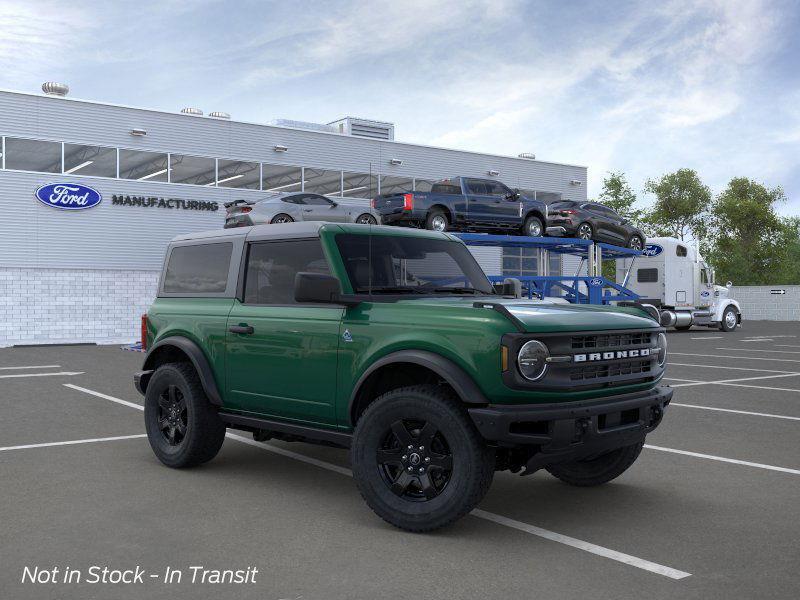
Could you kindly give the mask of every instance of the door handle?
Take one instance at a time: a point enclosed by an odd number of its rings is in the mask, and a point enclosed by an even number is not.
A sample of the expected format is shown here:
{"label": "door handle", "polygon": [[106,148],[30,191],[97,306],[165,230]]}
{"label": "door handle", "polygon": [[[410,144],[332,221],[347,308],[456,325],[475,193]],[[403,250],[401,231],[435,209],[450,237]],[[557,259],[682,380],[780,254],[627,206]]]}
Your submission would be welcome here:
{"label": "door handle", "polygon": [[311,212],[314,210],[312,209],[303,209],[303,212]]}
{"label": "door handle", "polygon": [[231,326],[228,331],[235,334],[244,334],[249,335],[254,333],[254,328],[251,326],[244,324],[246,325]]}

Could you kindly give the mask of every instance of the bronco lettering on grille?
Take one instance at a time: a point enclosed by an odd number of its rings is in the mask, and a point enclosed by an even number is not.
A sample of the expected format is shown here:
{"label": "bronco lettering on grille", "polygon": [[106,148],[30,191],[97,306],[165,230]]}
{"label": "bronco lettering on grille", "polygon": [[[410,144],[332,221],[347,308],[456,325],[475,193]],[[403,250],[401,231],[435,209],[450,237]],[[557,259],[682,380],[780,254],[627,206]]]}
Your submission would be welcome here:
{"label": "bronco lettering on grille", "polygon": [[590,362],[594,361],[630,358],[646,357],[650,356],[650,348],[642,348],[638,349],[635,349],[619,351],[612,351],[574,355],[573,362]]}

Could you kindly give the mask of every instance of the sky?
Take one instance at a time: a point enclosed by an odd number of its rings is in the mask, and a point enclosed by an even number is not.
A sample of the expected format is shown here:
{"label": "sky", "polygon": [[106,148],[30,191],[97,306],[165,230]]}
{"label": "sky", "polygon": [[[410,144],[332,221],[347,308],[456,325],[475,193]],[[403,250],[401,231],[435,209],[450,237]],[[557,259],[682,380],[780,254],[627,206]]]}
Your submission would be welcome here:
{"label": "sky", "polygon": [[597,196],[608,171],[623,171],[644,205],[652,200],[641,192],[645,181],[683,167],[695,169],[716,194],[735,176],[747,176],[770,187],[782,186],[789,200],[778,208],[782,214],[800,215],[800,35],[800,2],[749,0],[607,2],[490,0],[390,0],[323,2],[173,0],[112,2],[0,0],[0,89],[37,92],[44,80],[69,83],[71,97],[174,111],[186,106],[230,112],[234,119],[264,123],[276,118],[326,122],[348,115],[393,122],[400,141],[508,155],[531,151],[538,159],[588,166],[588,197]]}

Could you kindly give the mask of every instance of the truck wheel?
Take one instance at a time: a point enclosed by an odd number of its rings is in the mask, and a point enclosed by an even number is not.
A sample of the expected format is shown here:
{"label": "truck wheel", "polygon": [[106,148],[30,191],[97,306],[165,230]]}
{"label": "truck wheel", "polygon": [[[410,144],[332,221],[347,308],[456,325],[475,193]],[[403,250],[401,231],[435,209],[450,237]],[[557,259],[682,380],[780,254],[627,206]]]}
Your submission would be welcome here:
{"label": "truck wheel", "polygon": [[448,216],[440,209],[434,209],[428,212],[425,224],[425,228],[429,230],[442,232],[447,231],[449,224]]}
{"label": "truck wheel", "polygon": [[393,390],[381,396],[368,407],[356,425],[351,446],[351,462],[356,483],[362,496],[371,509],[387,522],[404,530],[418,532],[429,531],[446,526],[470,512],[481,500],[490,486],[494,471],[494,453],[486,444],[457,400],[434,385],[420,385]]}
{"label": "truck wheel", "polygon": [[597,486],[608,482],[619,476],[631,466],[640,454],[644,441],[635,444],[617,449],[593,458],[555,464],[545,467],[548,472],[560,480],[571,485],[583,487]]}
{"label": "truck wheel", "polygon": [[158,367],[147,385],[144,414],[147,436],[154,453],[163,464],[175,468],[191,467],[207,462],[217,455],[224,440],[226,428],[208,399],[193,367],[186,363],[169,363]]}
{"label": "truck wheel", "polygon": [[525,221],[522,230],[522,235],[533,237],[541,237],[544,233],[544,227],[541,219],[535,216],[528,216]]}
{"label": "truck wheel", "polygon": [[738,322],[737,314],[734,308],[729,306],[725,310],[723,313],[722,320],[719,327],[721,331],[728,332],[732,332],[737,328]]}

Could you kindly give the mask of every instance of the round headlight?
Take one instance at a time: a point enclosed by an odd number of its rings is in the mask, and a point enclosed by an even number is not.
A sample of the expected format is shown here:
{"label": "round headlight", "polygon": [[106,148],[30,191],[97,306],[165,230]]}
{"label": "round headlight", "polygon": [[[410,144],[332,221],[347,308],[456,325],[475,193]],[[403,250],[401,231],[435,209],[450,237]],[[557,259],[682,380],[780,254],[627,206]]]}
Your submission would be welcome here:
{"label": "round headlight", "polygon": [[524,344],[521,348],[518,354],[517,361],[518,367],[522,375],[528,380],[535,381],[544,376],[546,370],[547,364],[546,360],[549,356],[549,352],[546,346],[542,342],[535,340],[531,340]]}
{"label": "round headlight", "polygon": [[661,332],[658,336],[658,362],[659,366],[664,366],[667,358],[667,339],[665,333]]}

